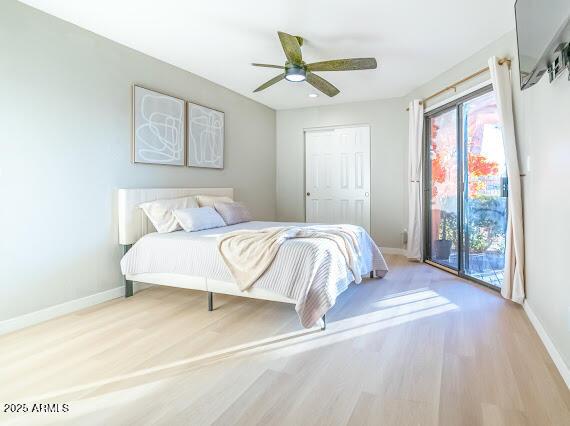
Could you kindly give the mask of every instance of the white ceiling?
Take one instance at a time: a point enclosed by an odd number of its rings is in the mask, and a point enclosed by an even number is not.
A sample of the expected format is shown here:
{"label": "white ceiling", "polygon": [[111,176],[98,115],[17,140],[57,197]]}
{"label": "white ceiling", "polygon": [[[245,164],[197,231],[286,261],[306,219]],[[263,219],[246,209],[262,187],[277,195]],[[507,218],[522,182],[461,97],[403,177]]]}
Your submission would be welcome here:
{"label": "white ceiling", "polygon": [[[27,4],[137,50],[199,75],[275,109],[283,109],[403,96],[514,28],[513,0],[354,0],[348,1],[328,0],[39,0],[23,0]],[[306,62],[351,57],[376,57],[379,62],[378,70],[318,73],[340,89],[341,93],[333,99],[321,94],[316,98],[308,98],[309,93],[319,93],[306,83],[280,82],[260,93],[251,93],[257,86],[278,74],[280,70],[251,67],[251,62],[283,64],[285,60],[276,34],[277,30],[304,37],[303,55]]]}

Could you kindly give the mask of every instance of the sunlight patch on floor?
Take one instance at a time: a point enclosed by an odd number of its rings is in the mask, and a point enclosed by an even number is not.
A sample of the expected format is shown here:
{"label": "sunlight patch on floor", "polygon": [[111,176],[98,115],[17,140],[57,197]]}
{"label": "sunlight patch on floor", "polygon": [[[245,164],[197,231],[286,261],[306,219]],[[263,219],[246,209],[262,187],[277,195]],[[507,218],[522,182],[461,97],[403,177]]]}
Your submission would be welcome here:
{"label": "sunlight patch on floor", "polygon": [[384,298],[372,304],[372,306],[376,307],[381,308],[391,307],[424,300],[435,298],[442,301],[449,302],[449,300],[441,296],[433,290],[424,290],[422,291],[414,291],[416,292],[400,295],[393,295],[388,298]]}

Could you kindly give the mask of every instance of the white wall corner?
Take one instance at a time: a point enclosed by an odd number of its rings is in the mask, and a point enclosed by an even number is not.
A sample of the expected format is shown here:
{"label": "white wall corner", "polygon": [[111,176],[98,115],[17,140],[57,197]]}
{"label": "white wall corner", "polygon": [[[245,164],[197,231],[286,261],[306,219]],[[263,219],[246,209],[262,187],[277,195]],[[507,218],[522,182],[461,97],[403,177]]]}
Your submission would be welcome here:
{"label": "white wall corner", "polygon": [[527,301],[523,301],[523,308],[532,324],[547,350],[551,358],[556,366],[567,386],[570,390],[570,369],[558,351],[538,318]]}

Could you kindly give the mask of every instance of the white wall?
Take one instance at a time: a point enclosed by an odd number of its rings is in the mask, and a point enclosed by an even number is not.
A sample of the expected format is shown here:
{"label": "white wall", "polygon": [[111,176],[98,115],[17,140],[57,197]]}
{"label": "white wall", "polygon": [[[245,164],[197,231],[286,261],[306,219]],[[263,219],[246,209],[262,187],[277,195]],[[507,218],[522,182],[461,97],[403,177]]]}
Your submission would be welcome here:
{"label": "white wall", "polygon": [[[568,255],[568,239],[570,235],[570,193],[568,186],[570,179],[570,84],[567,73],[550,85],[546,76],[535,86],[525,91],[520,92],[516,48],[516,34],[512,31],[415,91],[408,98],[422,98],[486,66],[489,56],[513,58],[512,72],[515,116],[519,158],[521,166],[524,204],[526,267],[526,290],[528,303],[566,364],[570,368],[570,279],[566,266]],[[458,90],[474,85],[478,80],[474,80]],[[479,80],[489,78],[488,73]]]}
{"label": "white wall", "polygon": [[523,147],[523,157],[526,163],[527,155],[530,159],[530,170],[526,170],[524,181],[524,195],[526,243],[526,283],[527,301],[564,359],[566,364],[570,369],[570,277],[566,268],[568,261],[570,230],[570,192],[569,188],[570,176],[570,84],[567,73],[550,85],[547,78],[522,94],[521,113],[518,122],[518,130]]}
{"label": "white wall", "polygon": [[331,106],[277,111],[277,215],[279,220],[292,221],[305,221],[304,142],[304,129],[329,126],[339,126],[355,124],[369,124],[371,129],[371,233],[376,242],[383,247],[402,248],[402,231],[407,225],[407,217],[405,213],[406,170],[404,166],[407,147],[407,121],[406,106],[403,98],[353,103]]}
{"label": "white wall", "polygon": [[[132,50],[12,0],[3,0],[0,4],[0,220],[0,320],[10,318],[116,287],[122,284],[119,265],[122,250],[118,245],[114,190],[120,187],[235,187],[237,199],[245,201],[257,219],[275,219],[275,111],[199,77]],[[170,166],[130,164],[131,127],[131,86],[133,82],[225,111],[226,121],[225,169],[221,171]]]}

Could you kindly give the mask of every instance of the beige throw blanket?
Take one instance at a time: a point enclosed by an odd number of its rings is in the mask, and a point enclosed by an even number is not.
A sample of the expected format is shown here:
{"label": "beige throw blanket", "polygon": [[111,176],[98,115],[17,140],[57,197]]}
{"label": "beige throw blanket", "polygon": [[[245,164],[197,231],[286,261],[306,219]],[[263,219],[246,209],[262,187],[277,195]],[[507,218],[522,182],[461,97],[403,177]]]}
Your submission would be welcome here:
{"label": "beige throw blanket", "polygon": [[229,269],[240,290],[244,291],[250,288],[263,274],[271,265],[276,256],[281,245],[290,238],[318,238],[330,240],[334,242],[346,260],[347,267],[352,271],[356,284],[361,281],[358,259],[360,255],[357,236],[350,226],[336,225],[316,225],[308,227],[300,227],[296,226],[267,228],[260,230],[240,230],[221,235],[218,240],[218,249],[225,263]]}

